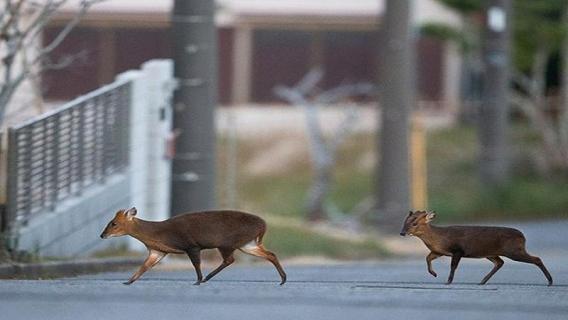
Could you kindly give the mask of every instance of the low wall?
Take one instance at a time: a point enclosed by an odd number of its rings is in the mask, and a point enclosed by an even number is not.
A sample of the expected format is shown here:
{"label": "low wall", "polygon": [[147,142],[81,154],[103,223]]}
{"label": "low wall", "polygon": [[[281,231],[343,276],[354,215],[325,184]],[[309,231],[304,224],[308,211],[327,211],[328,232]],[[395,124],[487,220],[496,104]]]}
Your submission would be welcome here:
{"label": "low wall", "polygon": [[127,243],[126,237],[101,240],[100,233],[118,209],[128,207],[130,203],[130,180],[127,175],[119,175],[110,178],[102,185],[87,189],[80,198],[67,200],[58,205],[58,210],[35,217],[25,226],[18,229],[16,248],[22,250],[45,257],[68,257],[85,256],[102,249],[112,247],[118,247]]}

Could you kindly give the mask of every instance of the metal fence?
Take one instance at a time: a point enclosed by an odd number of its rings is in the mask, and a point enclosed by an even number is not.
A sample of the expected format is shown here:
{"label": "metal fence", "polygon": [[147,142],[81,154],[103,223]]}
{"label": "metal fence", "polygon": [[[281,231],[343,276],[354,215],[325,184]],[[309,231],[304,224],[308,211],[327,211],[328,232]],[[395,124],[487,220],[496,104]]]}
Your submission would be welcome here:
{"label": "metal fence", "polygon": [[9,224],[25,225],[35,214],[56,209],[62,200],[80,195],[85,189],[94,185],[104,183],[105,179],[112,175],[126,170],[129,162],[129,111],[131,82],[122,81],[96,90],[46,114],[40,116],[8,130],[7,219]]}

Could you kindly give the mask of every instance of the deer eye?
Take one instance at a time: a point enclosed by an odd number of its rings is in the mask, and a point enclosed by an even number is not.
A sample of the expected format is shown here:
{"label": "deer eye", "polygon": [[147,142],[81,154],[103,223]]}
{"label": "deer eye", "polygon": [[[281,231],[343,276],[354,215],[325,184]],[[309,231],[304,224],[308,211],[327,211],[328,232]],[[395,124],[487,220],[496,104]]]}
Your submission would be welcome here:
{"label": "deer eye", "polygon": [[111,226],[114,227],[116,226],[116,223],[115,222],[111,222]]}
{"label": "deer eye", "polygon": [[417,226],[418,224],[419,223],[416,222],[412,223],[412,226]]}

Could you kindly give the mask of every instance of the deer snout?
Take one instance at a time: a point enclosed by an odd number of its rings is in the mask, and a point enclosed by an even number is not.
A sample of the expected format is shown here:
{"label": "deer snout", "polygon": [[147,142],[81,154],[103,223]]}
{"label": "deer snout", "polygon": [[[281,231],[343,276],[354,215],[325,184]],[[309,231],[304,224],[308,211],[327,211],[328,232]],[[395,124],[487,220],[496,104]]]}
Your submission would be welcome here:
{"label": "deer snout", "polygon": [[406,233],[405,232],[400,232],[400,236],[404,236],[402,237],[406,236]]}
{"label": "deer snout", "polygon": [[103,233],[105,232],[101,233],[100,238],[102,239],[106,239],[106,235]]}

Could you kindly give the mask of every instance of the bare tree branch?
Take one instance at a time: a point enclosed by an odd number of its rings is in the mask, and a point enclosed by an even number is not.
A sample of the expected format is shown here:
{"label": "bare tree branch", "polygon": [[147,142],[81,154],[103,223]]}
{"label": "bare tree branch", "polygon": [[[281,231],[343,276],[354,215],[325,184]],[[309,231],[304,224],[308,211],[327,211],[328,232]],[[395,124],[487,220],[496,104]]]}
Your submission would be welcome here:
{"label": "bare tree branch", "polygon": [[66,24],[66,25],[58,35],[54,39],[51,43],[44,47],[40,52],[40,56],[47,54],[53,51],[56,47],[60,45],[69,34],[73,28],[77,25],[87,12],[92,5],[105,0],[82,0],[80,6],[78,13],[74,16],[72,20]]}
{"label": "bare tree branch", "polygon": [[0,47],[2,68],[0,68],[0,123],[4,118],[7,106],[16,89],[26,78],[35,76],[46,70],[61,69],[86,58],[86,53],[65,56],[56,61],[52,61],[49,56],[66,38],[78,24],[92,6],[106,0],[81,0],[75,13],[71,19],[54,38],[45,47],[41,48],[39,36],[47,25],[68,0],[48,0],[42,1],[20,0],[6,0],[0,13]]}
{"label": "bare tree branch", "polygon": [[23,81],[26,77],[26,74],[22,72],[14,79],[9,83],[2,85],[0,92],[0,124],[4,123],[4,118],[7,106],[9,101],[17,88]]}
{"label": "bare tree branch", "polygon": [[[2,14],[0,21],[2,21],[2,27],[0,30],[0,39],[4,40],[8,32],[8,28],[14,25],[19,15],[20,9],[24,1],[25,0],[19,0],[13,7],[10,1],[6,1],[5,11]],[[9,15],[7,19],[4,23],[3,19],[5,15]]]}
{"label": "bare tree branch", "polygon": [[42,32],[45,26],[51,21],[51,17],[64,5],[67,0],[63,0],[57,1],[50,0],[38,9],[38,11],[35,15],[35,18],[31,21],[26,29],[24,29],[23,34],[27,36],[29,35],[29,42],[35,41]]}
{"label": "bare tree branch", "polygon": [[303,95],[308,94],[316,89],[317,85],[322,79],[324,74],[322,68],[312,68],[299,82],[298,84],[294,86],[294,89]]}
{"label": "bare tree branch", "polygon": [[367,83],[358,83],[356,84],[345,84],[335,88],[328,90],[317,96],[316,100],[315,100],[317,104],[327,104],[337,102],[349,97],[360,96],[372,96],[376,93],[376,88],[373,84]]}
{"label": "bare tree branch", "polygon": [[309,189],[306,204],[307,218],[312,221],[325,219],[329,217],[328,213],[324,206],[328,194],[333,182],[333,168],[336,162],[336,155],[339,147],[351,131],[358,116],[357,109],[352,106],[345,109],[344,117],[332,136],[326,139],[319,120],[319,108],[324,105],[335,104],[353,96],[371,96],[376,92],[374,86],[366,84],[345,84],[333,89],[322,92],[316,92],[318,83],[323,79],[323,70],[316,68],[311,70],[294,86],[290,88],[282,86],[275,87],[274,92],[277,96],[303,110],[306,118],[306,128],[310,145],[310,151],[312,166],[314,170],[312,183]]}
{"label": "bare tree branch", "polygon": [[51,60],[48,56],[43,61],[37,73],[53,70],[61,70],[80,63],[84,63],[88,58],[88,50],[81,50],[80,52],[72,54],[68,54],[61,57],[56,61]]}
{"label": "bare tree branch", "polygon": [[300,90],[291,89],[281,86],[277,86],[274,91],[276,95],[294,105],[303,109],[306,116],[307,132],[311,147],[312,158],[317,165],[326,166],[329,161],[327,156],[328,152],[325,142],[320,124],[318,120],[317,111],[311,104],[311,102],[306,99],[301,92],[306,88],[304,87]]}

